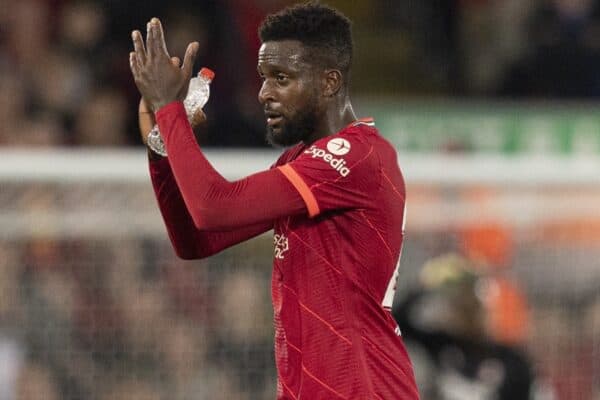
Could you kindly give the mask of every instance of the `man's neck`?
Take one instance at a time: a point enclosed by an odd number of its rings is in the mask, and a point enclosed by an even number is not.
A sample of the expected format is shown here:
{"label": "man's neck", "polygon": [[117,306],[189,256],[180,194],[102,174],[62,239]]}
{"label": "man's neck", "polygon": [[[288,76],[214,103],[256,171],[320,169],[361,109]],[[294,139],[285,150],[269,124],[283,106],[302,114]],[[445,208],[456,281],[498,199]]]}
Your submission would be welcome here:
{"label": "man's neck", "polygon": [[350,99],[346,97],[338,103],[329,108],[321,120],[315,132],[305,144],[309,144],[324,137],[335,134],[342,130],[357,119],[352,106]]}

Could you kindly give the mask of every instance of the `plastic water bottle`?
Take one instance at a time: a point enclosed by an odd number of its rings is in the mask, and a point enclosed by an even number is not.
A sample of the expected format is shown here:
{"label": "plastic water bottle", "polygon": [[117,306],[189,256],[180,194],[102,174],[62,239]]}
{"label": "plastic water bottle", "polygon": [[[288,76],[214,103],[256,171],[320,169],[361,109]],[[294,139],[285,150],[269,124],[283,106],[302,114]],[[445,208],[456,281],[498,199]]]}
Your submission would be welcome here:
{"label": "plastic water bottle", "polygon": [[[198,74],[198,76],[191,79],[186,97],[183,102],[189,122],[191,121],[196,111],[204,106],[208,100],[210,93],[210,84],[214,78],[215,74],[213,71],[208,68],[202,68]],[[158,125],[155,125],[149,133],[147,143],[150,149],[161,156],[166,157],[167,155],[166,149],[160,133]]]}

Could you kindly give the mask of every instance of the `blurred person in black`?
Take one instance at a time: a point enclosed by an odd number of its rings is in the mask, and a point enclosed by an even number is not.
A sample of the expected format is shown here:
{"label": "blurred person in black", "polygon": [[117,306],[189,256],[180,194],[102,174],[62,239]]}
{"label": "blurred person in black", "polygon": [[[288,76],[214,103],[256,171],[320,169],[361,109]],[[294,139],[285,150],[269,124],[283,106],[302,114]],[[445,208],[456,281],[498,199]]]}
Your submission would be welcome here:
{"label": "blurred person in black", "polygon": [[551,0],[542,4],[532,17],[529,23],[528,34],[530,43],[530,51],[510,68],[505,81],[500,91],[502,95],[517,97],[591,98],[600,96],[600,2],[593,0]]}
{"label": "blurred person in black", "polygon": [[491,341],[487,335],[485,310],[482,300],[482,293],[485,288],[482,280],[471,267],[468,260],[455,254],[449,254],[432,259],[425,264],[421,274],[421,287],[396,303],[393,313],[399,325],[414,363],[417,381],[424,400],[530,400],[534,376],[528,360],[519,350]]}

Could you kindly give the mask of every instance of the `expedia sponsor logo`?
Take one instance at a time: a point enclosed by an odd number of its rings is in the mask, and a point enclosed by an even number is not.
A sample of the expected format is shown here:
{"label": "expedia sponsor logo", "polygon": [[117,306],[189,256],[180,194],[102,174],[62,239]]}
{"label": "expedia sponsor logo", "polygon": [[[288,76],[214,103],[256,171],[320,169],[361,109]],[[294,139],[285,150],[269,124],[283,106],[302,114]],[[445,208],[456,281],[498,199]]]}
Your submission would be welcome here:
{"label": "expedia sponsor logo", "polygon": [[346,165],[346,161],[342,158],[336,158],[330,153],[324,150],[313,145],[305,151],[305,154],[311,154],[313,159],[321,159],[326,162],[342,176],[345,177],[350,173],[350,169]]}

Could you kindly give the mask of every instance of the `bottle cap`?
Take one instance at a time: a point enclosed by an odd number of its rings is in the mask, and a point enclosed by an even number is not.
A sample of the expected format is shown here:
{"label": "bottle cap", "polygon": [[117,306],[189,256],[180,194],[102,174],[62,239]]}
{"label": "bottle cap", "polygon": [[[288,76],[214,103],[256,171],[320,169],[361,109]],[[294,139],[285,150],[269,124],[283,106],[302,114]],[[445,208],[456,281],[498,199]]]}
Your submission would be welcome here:
{"label": "bottle cap", "polygon": [[208,80],[211,81],[213,80],[215,76],[215,72],[208,68],[204,67],[199,71],[198,76],[202,76]]}

